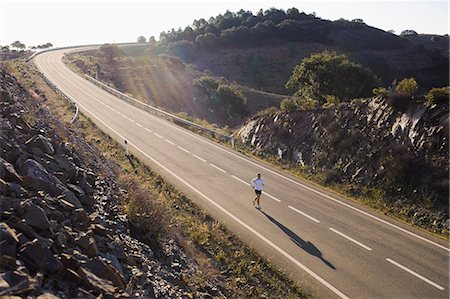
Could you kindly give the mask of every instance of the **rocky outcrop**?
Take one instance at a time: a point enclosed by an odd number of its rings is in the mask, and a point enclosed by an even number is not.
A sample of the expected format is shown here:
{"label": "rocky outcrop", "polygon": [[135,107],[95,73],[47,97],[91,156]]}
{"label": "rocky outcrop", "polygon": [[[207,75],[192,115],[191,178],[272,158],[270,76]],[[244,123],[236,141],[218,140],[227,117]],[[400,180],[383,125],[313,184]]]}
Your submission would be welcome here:
{"label": "rocky outcrop", "polygon": [[303,170],[323,177],[322,182],[329,185],[336,184],[346,184],[351,195],[362,195],[369,188],[380,191],[382,199],[389,206],[404,209],[405,217],[420,225],[440,232],[448,226],[448,162],[449,148],[448,137],[449,105],[445,104],[429,106],[407,98],[394,97],[387,99],[376,98],[344,104],[327,109],[286,113],[267,114],[253,118],[242,127],[238,133],[240,140],[260,155],[274,156]]}
{"label": "rocky outcrop", "polygon": [[[146,244],[132,237],[128,220],[118,207],[118,199],[126,194],[116,183],[108,161],[44,109],[7,73],[0,71],[0,154],[0,296],[17,296],[35,298],[191,298],[194,294],[183,281],[184,276],[196,270],[196,265],[188,259],[174,240],[168,237],[161,241],[162,245]],[[83,148],[83,156],[90,152],[94,158],[87,160],[75,152],[74,148]],[[56,130],[67,133],[64,141],[56,134]],[[160,246],[172,248],[170,253],[166,253]],[[202,298],[210,295],[197,293],[197,297]]]}

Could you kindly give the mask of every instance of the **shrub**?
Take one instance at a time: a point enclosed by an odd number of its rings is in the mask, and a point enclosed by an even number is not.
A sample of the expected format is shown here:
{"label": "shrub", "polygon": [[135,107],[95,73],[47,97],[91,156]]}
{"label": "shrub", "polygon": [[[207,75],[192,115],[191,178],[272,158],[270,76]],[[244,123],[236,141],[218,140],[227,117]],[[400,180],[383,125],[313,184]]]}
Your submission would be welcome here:
{"label": "shrub", "polygon": [[375,96],[380,96],[378,97],[386,98],[388,95],[388,90],[386,88],[382,87],[376,87],[378,88],[374,88],[372,91]]}
{"label": "shrub", "polygon": [[437,88],[433,88],[427,93],[426,97],[425,97],[428,103],[431,104],[448,103],[449,101],[450,88],[448,85],[447,87]]}
{"label": "shrub", "polygon": [[412,78],[406,78],[400,81],[395,88],[398,93],[403,95],[410,96],[414,95],[417,91],[418,87],[418,85],[415,79],[411,77]]}
{"label": "shrub", "polygon": [[341,103],[341,101],[337,96],[331,95],[326,95],[325,98],[326,102],[321,106],[324,108],[331,107],[340,103]]}
{"label": "shrub", "polygon": [[288,98],[284,98],[286,99],[283,99],[280,105],[280,109],[283,111],[288,112],[292,112],[298,109],[297,104],[293,101],[295,100]]}

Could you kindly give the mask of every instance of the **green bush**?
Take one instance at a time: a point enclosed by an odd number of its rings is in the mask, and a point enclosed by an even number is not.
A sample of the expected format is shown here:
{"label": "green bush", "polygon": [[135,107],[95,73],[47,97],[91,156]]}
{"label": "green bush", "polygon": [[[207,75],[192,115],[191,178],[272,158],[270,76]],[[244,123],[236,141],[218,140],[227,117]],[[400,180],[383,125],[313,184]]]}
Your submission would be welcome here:
{"label": "green bush", "polygon": [[379,96],[383,98],[386,98],[388,94],[388,92],[386,88],[382,87],[376,87],[378,88],[374,88],[372,91],[375,96]]}
{"label": "green bush", "polygon": [[417,91],[418,89],[418,85],[415,79],[411,77],[412,78],[406,78],[400,81],[396,86],[396,88],[395,88],[398,93],[403,95],[410,96],[414,95]]}
{"label": "green bush", "polygon": [[286,99],[283,99],[280,105],[280,109],[283,111],[288,112],[292,112],[298,109],[298,107],[294,100],[289,98],[284,98]]}
{"label": "green bush", "polygon": [[430,104],[448,103],[449,101],[450,87],[448,86],[446,87],[438,88],[434,88],[429,91],[425,97],[427,102]]}
{"label": "green bush", "polygon": [[[370,70],[360,65],[350,61],[347,56],[338,54],[334,52],[324,51],[325,52],[313,54],[309,57],[303,59],[299,64],[295,66],[291,76],[286,84],[286,88],[288,88],[296,90],[295,97],[306,99],[313,99],[321,105],[326,103],[326,95],[334,96],[345,102],[355,98],[369,96],[373,88],[379,84],[379,80],[375,76]],[[305,100],[306,102],[311,103],[311,100]]]}

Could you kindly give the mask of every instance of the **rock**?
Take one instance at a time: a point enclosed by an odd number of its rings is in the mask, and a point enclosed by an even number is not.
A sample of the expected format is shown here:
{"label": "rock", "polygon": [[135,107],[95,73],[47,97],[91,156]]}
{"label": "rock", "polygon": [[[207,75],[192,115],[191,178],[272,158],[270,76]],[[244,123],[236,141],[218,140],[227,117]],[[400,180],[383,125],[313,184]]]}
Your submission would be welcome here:
{"label": "rock", "polygon": [[81,283],[82,279],[79,274],[75,271],[69,268],[65,269],[63,269],[61,275],[60,273],[61,278],[65,281],[67,281],[76,285],[78,285]]}
{"label": "rock", "polygon": [[63,194],[62,194],[57,197],[58,199],[62,199],[68,202],[74,206],[76,208],[81,208],[83,207],[81,203],[75,195],[70,191],[66,189],[67,190],[64,190]]}
{"label": "rock", "polygon": [[13,165],[7,161],[0,157],[0,178],[5,180],[8,182],[14,181],[17,182],[21,182],[22,180],[21,176],[17,173]]}
{"label": "rock", "polygon": [[80,224],[83,226],[88,224],[90,220],[90,219],[87,214],[83,208],[79,208],[74,211],[74,219],[75,223]]}
{"label": "rock", "polygon": [[16,253],[16,247],[19,242],[19,240],[14,230],[9,227],[6,223],[2,222],[1,224],[0,222],[0,247],[1,257],[6,256],[15,257]]}
{"label": "rock", "polygon": [[45,293],[44,293],[36,297],[36,299],[59,299],[61,298],[57,296],[47,292]]}
{"label": "rock", "polygon": [[98,249],[95,240],[90,236],[86,234],[82,234],[79,238],[75,240],[76,244],[77,245],[83,249],[86,253],[88,257],[94,257],[98,255]]}
{"label": "rock", "polygon": [[36,239],[32,240],[34,241],[28,242],[21,246],[19,253],[20,258],[23,260],[28,269],[35,271],[39,271],[44,272],[48,269],[48,264],[49,256],[52,255],[50,250],[39,241]]}
{"label": "rock", "polygon": [[61,181],[51,174],[49,174],[41,164],[32,159],[27,159],[21,166],[19,170],[19,174],[23,175],[23,179],[26,183],[26,185],[30,185],[38,189],[42,189],[48,192],[51,196],[55,196],[59,195],[65,191],[68,191],[61,182]]}
{"label": "rock", "polygon": [[19,271],[6,271],[8,272],[1,273],[0,276],[0,280],[6,281],[6,282],[10,287],[8,293],[8,294],[12,295],[16,295],[22,293],[31,289],[31,280],[27,274],[23,272]]}
{"label": "rock", "polygon": [[33,137],[26,141],[25,144],[32,151],[33,148],[37,148],[46,154],[53,155],[55,152],[54,148],[49,139],[39,134],[39,135]]}
{"label": "rock", "polygon": [[35,204],[29,204],[26,209],[25,220],[27,224],[35,228],[42,230],[48,230],[50,225],[50,223],[48,219],[44,210],[39,206]]}
{"label": "rock", "polygon": [[113,294],[116,292],[116,288],[115,288],[110,280],[100,278],[89,270],[89,269],[82,267],[80,269],[84,275],[84,280],[82,281],[82,285],[94,291],[95,293],[100,294],[104,293],[109,294]]}
{"label": "rock", "polygon": [[60,260],[65,268],[69,268],[75,270],[76,272],[79,268],[79,262],[72,256],[70,254],[62,253],[60,256]]}
{"label": "rock", "polygon": [[64,267],[64,266],[60,260],[54,255],[50,255],[48,258],[48,272],[53,273],[60,273]]}
{"label": "rock", "polygon": [[69,160],[67,156],[63,155],[55,155],[54,157],[56,162],[58,163],[59,168],[63,170],[65,172],[64,173],[69,180],[73,178],[76,174],[76,168],[73,163]]}
{"label": "rock", "polygon": [[5,290],[6,290],[10,288],[10,285],[1,275],[0,273],[0,293]]}
{"label": "rock", "polygon": [[86,195],[85,191],[80,187],[76,185],[68,183],[67,186],[70,190],[74,192],[78,195],[82,196]]}
{"label": "rock", "polygon": [[98,258],[93,258],[83,266],[83,267],[88,269],[100,278],[110,280],[114,286],[120,289],[124,289],[126,285],[123,276],[112,266],[106,263]]}
{"label": "rock", "polygon": [[112,231],[104,227],[103,225],[99,224],[93,224],[88,228],[93,231],[95,235],[97,235],[106,237],[111,235],[112,233]]}

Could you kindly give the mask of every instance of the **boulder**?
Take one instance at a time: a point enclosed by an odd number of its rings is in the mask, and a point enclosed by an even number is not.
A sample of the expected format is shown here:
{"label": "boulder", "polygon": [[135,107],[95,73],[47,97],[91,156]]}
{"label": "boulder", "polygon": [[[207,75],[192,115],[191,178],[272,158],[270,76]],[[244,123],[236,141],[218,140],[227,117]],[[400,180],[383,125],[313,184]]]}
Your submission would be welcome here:
{"label": "boulder", "polygon": [[62,199],[71,204],[76,208],[81,208],[83,207],[81,203],[75,195],[70,191],[66,189],[65,189],[62,194],[57,197],[58,199]]}
{"label": "boulder", "polygon": [[82,285],[87,288],[93,291],[97,294],[113,294],[116,292],[116,288],[115,288],[110,280],[100,278],[89,270],[89,269],[82,267],[81,266],[80,270],[83,274],[83,278]]}
{"label": "boulder", "polygon": [[26,185],[30,185],[37,189],[41,189],[47,192],[52,196],[56,196],[59,195],[65,191],[69,192],[59,179],[54,176],[46,171],[44,167],[33,159],[27,159],[21,166],[19,170],[19,174],[23,176],[24,181],[26,181]]}
{"label": "boulder", "polygon": [[19,251],[19,255],[27,267],[27,268],[37,272],[43,272],[47,271],[49,258],[52,254],[49,248],[43,245],[37,238],[32,241],[28,242],[21,246]]}
{"label": "boulder", "polygon": [[17,173],[13,165],[1,157],[0,158],[0,178],[3,179],[8,182],[21,182],[22,180],[21,176]]}
{"label": "boulder", "polygon": [[15,231],[9,227],[9,225],[3,222],[1,223],[0,224],[0,251],[3,257],[3,255],[5,255],[15,257],[16,255],[16,247],[19,242],[19,238],[17,236]]}
{"label": "boulder", "polygon": [[8,272],[1,273],[0,276],[0,281],[4,281],[2,283],[5,288],[7,283],[9,286],[9,290],[8,294],[12,295],[16,295],[22,293],[31,289],[31,280],[29,276],[25,273],[21,271],[6,271]]}
{"label": "boulder", "polygon": [[39,206],[35,204],[29,204],[26,209],[25,220],[27,224],[35,228],[42,230],[48,230],[50,225],[50,223],[48,219],[44,210]]}
{"label": "boulder", "polygon": [[1,255],[0,260],[1,264],[5,265],[6,264],[8,265],[15,264],[16,248],[19,243],[19,240],[14,230],[9,227],[6,223],[2,222],[0,225],[0,251]]}
{"label": "boulder", "polygon": [[80,247],[84,250],[88,257],[93,257],[97,256],[99,252],[95,240],[90,236],[86,234],[84,234],[75,240],[76,245]]}
{"label": "boulder", "polygon": [[99,258],[93,258],[82,267],[89,269],[93,273],[100,278],[110,280],[114,286],[120,289],[124,289],[126,285],[124,277],[112,266],[108,264]]}
{"label": "boulder", "polygon": [[25,144],[30,151],[33,151],[33,148],[37,148],[41,151],[46,154],[53,155],[55,152],[54,148],[49,139],[39,134],[40,135],[34,136],[25,142]]}

